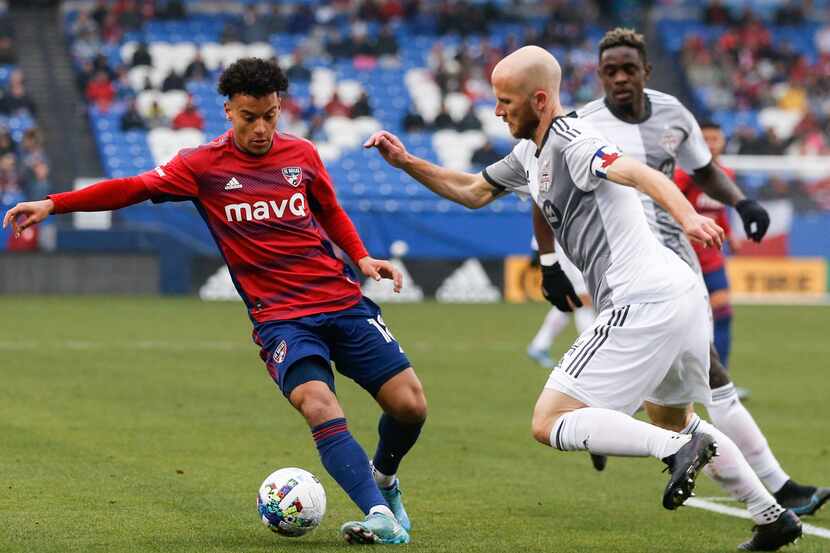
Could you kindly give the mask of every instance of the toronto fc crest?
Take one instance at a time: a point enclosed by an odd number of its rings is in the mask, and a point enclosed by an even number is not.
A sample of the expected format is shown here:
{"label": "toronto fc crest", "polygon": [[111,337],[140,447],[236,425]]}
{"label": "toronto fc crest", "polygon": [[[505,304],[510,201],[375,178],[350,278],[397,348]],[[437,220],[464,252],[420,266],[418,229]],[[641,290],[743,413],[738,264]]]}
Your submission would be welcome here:
{"label": "toronto fc crest", "polygon": [[299,167],[286,167],[281,169],[282,174],[286,180],[291,186],[296,187],[299,185],[302,179],[302,169]]}

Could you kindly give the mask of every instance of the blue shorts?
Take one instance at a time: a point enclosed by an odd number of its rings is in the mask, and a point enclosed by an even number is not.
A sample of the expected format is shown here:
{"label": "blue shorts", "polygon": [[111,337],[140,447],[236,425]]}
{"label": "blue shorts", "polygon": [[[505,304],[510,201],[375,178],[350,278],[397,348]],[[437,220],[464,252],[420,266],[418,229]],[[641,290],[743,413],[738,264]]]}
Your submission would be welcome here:
{"label": "blue shorts", "polygon": [[380,307],[366,297],[354,306],[341,311],[317,314],[290,320],[271,321],[255,325],[253,334],[254,340],[261,348],[260,355],[266,365],[271,376],[286,397],[299,385],[309,381],[319,380],[325,382],[334,393],[334,377],[331,367],[332,360],[338,372],[350,378],[374,396],[385,382],[410,366],[410,362],[382,319]]}
{"label": "blue shorts", "polygon": [[725,269],[723,266],[721,268],[707,273],[703,273],[704,281],[707,289],[710,294],[716,291],[727,289],[729,289],[729,284]]}

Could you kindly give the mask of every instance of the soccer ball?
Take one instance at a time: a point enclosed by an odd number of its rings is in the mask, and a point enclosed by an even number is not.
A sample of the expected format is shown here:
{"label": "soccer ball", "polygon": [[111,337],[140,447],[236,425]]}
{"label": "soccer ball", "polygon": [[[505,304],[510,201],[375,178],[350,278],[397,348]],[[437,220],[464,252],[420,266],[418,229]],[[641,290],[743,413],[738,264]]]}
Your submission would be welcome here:
{"label": "soccer ball", "polygon": [[299,468],[284,468],[271,473],[261,484],[257,498],[257,507],[263,523],[274,532],[287,537],[299,537],[311,531],[319,525],[324,515],[326,507],[326,494],[320,482],[312,473]]}

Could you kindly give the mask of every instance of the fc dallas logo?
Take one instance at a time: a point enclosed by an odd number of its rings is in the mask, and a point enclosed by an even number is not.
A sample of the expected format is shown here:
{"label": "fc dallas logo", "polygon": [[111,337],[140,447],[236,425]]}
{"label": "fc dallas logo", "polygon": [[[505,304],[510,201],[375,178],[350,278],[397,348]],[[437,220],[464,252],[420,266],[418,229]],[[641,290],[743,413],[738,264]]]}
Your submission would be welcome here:
{"label": "fc dallas logo", "polygon": [[285,340],[282,340],[275,350],[272,357],[277,364],[281,364],[284,360],[287,353],[287,344]]}
{"label": "fc dallas logo", "polygon": [[286,167],[281,170],[282,174],[288,183],[296,188],[299,185],[302,179],[302,169],[299,167]]}

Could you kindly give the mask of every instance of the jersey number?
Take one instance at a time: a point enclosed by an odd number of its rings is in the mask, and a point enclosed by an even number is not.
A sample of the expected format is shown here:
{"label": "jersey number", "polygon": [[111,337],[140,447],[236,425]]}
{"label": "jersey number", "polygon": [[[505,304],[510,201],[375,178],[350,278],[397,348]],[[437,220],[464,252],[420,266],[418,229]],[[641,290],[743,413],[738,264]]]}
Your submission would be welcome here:
{"label": "jersey number", "polygon": [[370,318],[366,321],[371,325],[375,327],[387,343],[390,343],[396,340],[388,328],[380,315],[378,315],[376,319]]}

